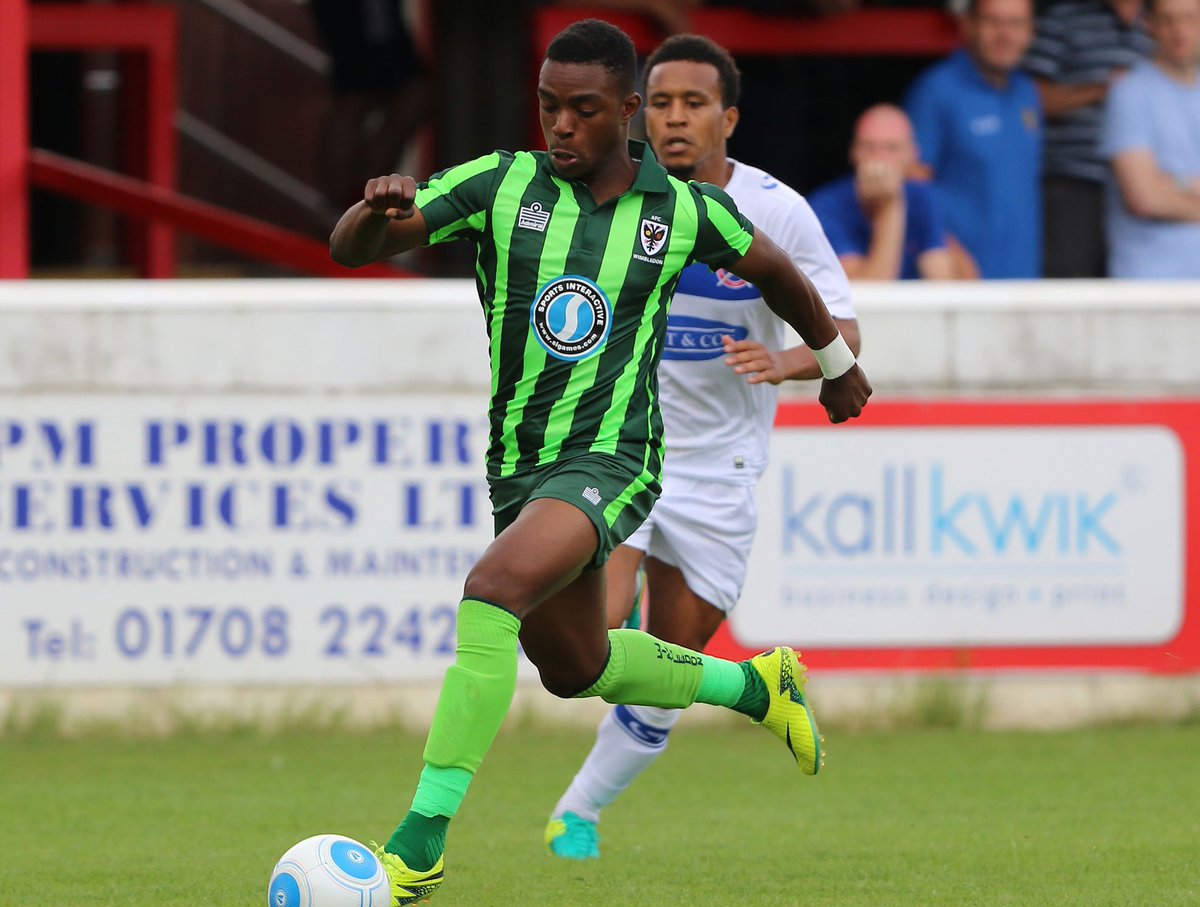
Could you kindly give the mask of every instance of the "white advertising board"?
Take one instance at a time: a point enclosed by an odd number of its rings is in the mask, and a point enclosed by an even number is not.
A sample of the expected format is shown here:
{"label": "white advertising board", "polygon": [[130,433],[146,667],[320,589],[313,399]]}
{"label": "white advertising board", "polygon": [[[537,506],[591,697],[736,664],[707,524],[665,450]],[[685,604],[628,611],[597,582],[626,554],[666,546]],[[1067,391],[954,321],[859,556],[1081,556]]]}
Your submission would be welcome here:
{"label": "white advertising board", "polygon": [[742,602],[732,618],[735,636],[746,645],[769,645],[780,639],[801,640],[809,647],[842,647],[1138,644],[1172,640],[1184,620],[1184,457],[1176,434],[1160,426],[1110,426],[922,428],[912,427],[839,431],[777,427],[773,440],[772,464],[759,487],[760,526]]}
{"label": "white advertising board", "polygon": [[453,654],[456,609],[465,575],[492,537],[491,510],[484,479],[486,399],[473,395],[373,396],[77,396],[21,396],[0,407],[0,685],[354,682],[439,677]]}

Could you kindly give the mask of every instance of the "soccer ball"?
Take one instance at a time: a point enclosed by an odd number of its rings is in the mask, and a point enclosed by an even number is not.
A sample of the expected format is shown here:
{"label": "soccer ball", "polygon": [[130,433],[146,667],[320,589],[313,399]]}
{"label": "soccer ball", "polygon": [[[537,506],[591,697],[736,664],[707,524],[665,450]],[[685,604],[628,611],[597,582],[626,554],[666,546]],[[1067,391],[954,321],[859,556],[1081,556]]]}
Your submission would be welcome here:
{"label": "soccer ball", "polygon": [[385,869],[370,849],[356,840],[337,834],[320,834],[301,841],[284,853],[273,870],[267,894],[268,907],[388,907],[391,900],[390,885]]}

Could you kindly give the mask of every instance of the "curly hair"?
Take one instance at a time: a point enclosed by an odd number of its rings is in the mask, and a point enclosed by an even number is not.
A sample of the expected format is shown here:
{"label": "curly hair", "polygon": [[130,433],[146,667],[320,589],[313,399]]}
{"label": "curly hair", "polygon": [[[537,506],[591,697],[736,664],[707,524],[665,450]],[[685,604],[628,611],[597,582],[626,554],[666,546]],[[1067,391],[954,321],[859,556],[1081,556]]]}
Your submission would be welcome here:
{"label": "curly hair", "polygon": [[620,29],[610,23],[596,19],[586,19],[574,23],[557,34],[547,47],[546,59],[560,63],[599,64],[616,77],[618,89],[624,94],[633,92],[636,79],[636,54],[632,40]]}

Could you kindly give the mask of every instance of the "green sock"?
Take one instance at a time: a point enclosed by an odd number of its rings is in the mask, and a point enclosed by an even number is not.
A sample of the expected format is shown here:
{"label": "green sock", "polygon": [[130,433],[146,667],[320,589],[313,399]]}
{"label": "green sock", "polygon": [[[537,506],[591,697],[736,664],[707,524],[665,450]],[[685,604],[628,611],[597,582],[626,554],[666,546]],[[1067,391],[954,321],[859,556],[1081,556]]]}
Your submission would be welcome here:
{"label": "green sock", "polygon": [[579,694],[577,698],[599,697],[612,704],[631,704],[670,708],[685,708],[695,701],[704,671],[700,654],[686,648],[663,642],[641,631],[619,629],[609,631],[610,657],[602,675],[591,687]]}
{"label": "green sock", "polygon": [[424,752],[424,760],[428,765],[446,768],[460,768],[474,774],[490,746],[510,706],[516,686],[518,618],[499,606],[465,598],[460,604],[458,612],[456,660],[446,673]]}
{"label": "green sock", "polygon": [[450,818],[445,816],[428,817],[411,810],[390,837],[384,849],[399,856],[409,868],[418,871],[427,871],[435,865],[444,848],[446,833]]}
{"label": "green sock", "polygon": [[696,702],[725,706],[760,721],[765,717],[770,697],[761,676],[746,662],[731,662],[661,641],[643,632],[623,629],[609,631],[610,656],[604,672],[592,687],[579,694],[579,698],[598,696],[611,703],[643,705],[667,708],[684,708]]}
{"label": "green sock", "polygon": [[765,717],[769,703],[769,696],[766,686],[758,672],[751,667],[749,662],[734,662],[703,655],[704,673],[695,701],[731,708],[760,722]]}
{"label": "green sock", "polygon": [[761,675],[753,669],[748,661],[735,663],[744,675],[744,688],[736,703],[731,706],[734,710],[746,715],[757,721],[762,721],[765,717],[768,710],[770,698],[768,689]]}
{"label": "green sock", "polygon": [[465,795],[470,782],[492,742],[510,706],[516,683],[518,618],[496,605],[465,598],[458,608],[456,662],[447,670],[424,752],[425,768],[418,783],[411,810],[384,847],[400,856],[411,869],[424,870],[432,867],[443,852],[446,829]]}

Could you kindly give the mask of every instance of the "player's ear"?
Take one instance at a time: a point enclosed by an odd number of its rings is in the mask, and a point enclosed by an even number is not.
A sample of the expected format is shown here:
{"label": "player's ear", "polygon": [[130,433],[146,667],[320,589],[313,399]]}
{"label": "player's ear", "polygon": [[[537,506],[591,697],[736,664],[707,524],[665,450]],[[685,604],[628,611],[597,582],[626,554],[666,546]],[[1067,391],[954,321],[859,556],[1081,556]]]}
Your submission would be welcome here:
{"label": "player's ear", "polygon": [[739,121],[740,115],[737,107],[732,106],[727,108],[723,112],[724,121],[723,134],[725,139],[729,139],[735,131],[736,126]]}
{"label": "player's ear", "polygon": [[623,123],[628,123],[636,114],[641,108],[643,102],[640,94],[636,92],[631,92],[624,100],[622,108],[622,119]]}

